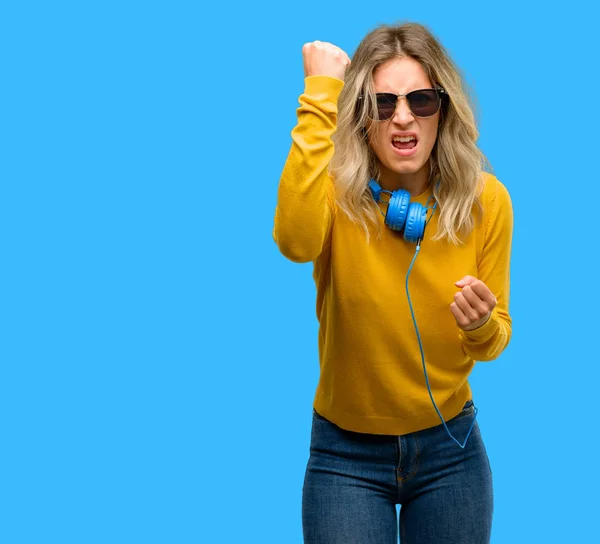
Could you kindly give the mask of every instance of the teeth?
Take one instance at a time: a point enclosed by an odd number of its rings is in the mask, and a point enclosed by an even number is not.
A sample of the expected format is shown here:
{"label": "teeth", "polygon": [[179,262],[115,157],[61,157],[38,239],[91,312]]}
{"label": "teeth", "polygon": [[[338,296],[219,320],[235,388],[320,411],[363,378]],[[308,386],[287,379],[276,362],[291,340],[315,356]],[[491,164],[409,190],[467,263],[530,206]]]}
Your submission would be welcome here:
{"label": "teeth", "polygon": [[416,140],[415,136],[404,136],[402,137],[398,136],[394,136],[392,141],[396,141],[404,143],[414,140]]}

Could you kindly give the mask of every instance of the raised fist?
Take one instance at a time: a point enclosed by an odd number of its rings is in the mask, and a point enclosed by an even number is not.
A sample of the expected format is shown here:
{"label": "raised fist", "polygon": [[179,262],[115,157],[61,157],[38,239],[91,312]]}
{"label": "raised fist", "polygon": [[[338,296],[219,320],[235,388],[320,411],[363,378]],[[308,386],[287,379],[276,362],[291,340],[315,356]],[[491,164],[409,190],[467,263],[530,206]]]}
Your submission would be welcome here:
{"label": "raised fist", "polygon": [[314,41],[305,44],[302,49],[305,77],[316,75],[324,75],[336,78],[343,81],[347,67],[352,63],[347,54],[340,48],[328,42]]}

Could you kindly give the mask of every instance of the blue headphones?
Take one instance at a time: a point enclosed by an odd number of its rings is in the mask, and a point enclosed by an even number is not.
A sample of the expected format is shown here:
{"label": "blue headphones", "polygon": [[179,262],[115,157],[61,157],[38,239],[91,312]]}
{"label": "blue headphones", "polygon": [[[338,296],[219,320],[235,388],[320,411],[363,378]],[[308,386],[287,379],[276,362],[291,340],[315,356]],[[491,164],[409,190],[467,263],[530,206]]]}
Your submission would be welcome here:
{"label": "blue headphones", "polygon": [[[404,241],[417,244],[423,239],[425,227],[427,223],[426,219],[427,213],[430,207],[414,202],[410,202],[410,192],[400,189],[392,192],[384,190],[381,187],[375,180],[371,180],[368,184],[374,199],[379,204],[382,192],[391,196],[388,201],[387,211],[385,215],[381,212],[385,219],[385,224],[391,229],[395,231],[403,232]],[[435,210],[437,204],[437,200],[431,210]]]}
{"label": "blue headphones", "polygon": [[[405,283],[406,292],[410,310],[419,346],[425,379],[430,398],[439,418],[451,439],[463,450],[473,428],[478,411],[476,407],[471,425],[462,444],[452,435],[436,403],[432,393],[427,371],[424,351],[411,300],[408,280],[423,239],[425,227],[433,215],[437,206],[437,201],[432,195],[425,206],[415,202],[410,202],[410,193],[402,189],[391,192],[383,190],[375,180],[370,180],[369,187],[375,201],[379,205],[382,193],[388,194],[387,211],[384,215],[380,208],[380,211],[385,218],[385,224],[394,231],[403,231],[403,237],[405,241],[416,244],[416,250],[407,272]],[[428,220],[426,217],[429,210],[433,211]],[[433,207],[429,204],[431,200],[435,201]]]}

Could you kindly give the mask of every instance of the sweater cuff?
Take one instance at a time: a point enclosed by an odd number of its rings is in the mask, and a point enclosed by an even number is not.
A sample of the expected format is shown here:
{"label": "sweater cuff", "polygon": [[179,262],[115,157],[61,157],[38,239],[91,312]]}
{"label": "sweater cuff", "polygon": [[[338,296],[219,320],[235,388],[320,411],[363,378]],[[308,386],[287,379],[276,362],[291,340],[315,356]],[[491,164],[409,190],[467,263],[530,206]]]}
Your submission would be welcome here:
{"label": "sweater cuff", "polygon": [[305,77],[305,89],[304,93],[316,99],[336,102],[344,86],[344,81],[330,76],[320,75],[315,75],[311,76]]}
{"label": "sweater cuff", "polygon": [[463,339],[472,342],[483,343],[490,339],[495,334],[499,327],[499,319],[495,308],[488,320],[482,325],[476,329],[465,331],[461,330],[460,334]]}

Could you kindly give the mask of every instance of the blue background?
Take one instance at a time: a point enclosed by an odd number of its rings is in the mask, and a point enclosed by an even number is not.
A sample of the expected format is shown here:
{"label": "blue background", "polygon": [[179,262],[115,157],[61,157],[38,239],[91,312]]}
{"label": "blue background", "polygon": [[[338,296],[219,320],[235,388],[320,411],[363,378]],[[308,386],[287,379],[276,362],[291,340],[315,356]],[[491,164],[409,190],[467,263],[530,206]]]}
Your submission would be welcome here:
{"label": "blue background", "polygon": [[425,2],[272,2],[22,2],[2,5],[0,16],[1,84],[0,236],[1,241],[0,444],[0,543],[302,543],[301,491],[309,450],[312,402],[318,381],[317,330],[312,266],[289,263],[279,254],[271,236],[279,177],[287,156],[303,83],[302,44],[316,39],[334,43],[352,55],[362,36],[379,24],[416,20],[429,26],[451,53],[477,95],[481,147],[512,196],[515,215],[511,311],[514,322],[513,342],[496,362],[478,364],[471,380],[494,475],[495,491],[494,543],[591,542],[597,533],[597,385],[598,381],[595,204],[598,114],[592,15],[576,0],[554,9],[550,5]]}

